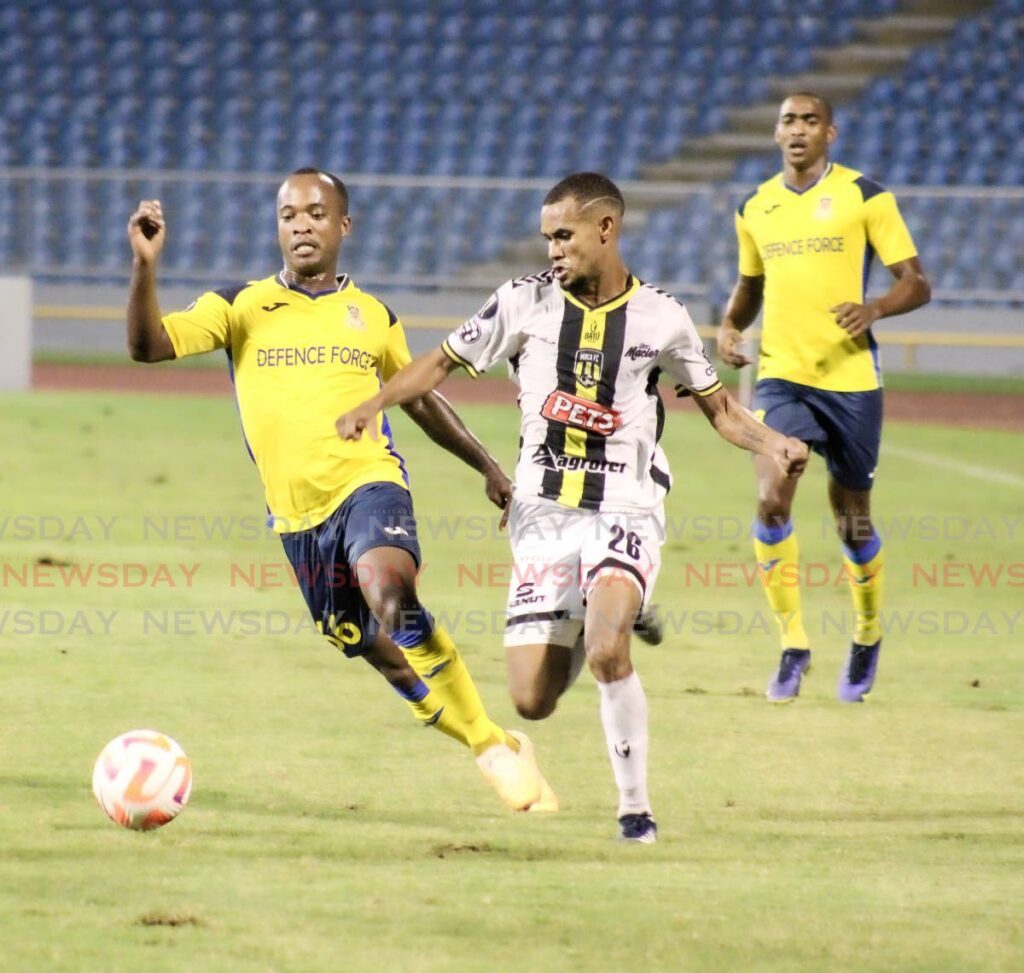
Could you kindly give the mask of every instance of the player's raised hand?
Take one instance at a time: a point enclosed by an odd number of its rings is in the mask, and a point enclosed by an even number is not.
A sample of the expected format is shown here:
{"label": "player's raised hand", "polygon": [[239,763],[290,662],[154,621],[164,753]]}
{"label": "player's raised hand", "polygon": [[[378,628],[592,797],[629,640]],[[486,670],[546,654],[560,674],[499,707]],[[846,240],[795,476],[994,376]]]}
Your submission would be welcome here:
{"label": "player's raised hand", "polygon": [[743,340],[742,332],[727,324],[722,324],[719,328],[716,339],[718,356],[725,364],[737,369],[751,364],[751,359],[744,354],[741,348]]}
{"label": "player's raised hand", "polygon": [[847,332],[852,339],[864,334],[881,315],[870,305],[845,302],[829,309],[835,316],[836,324]]}
{"label": "player's raised hand", "polygon": [[495,465],[488,468],[485,474],[485,491],[488,498],[493,504],[503,511],[499,524],[499,529],[503,530],[507,524],[513,491],[513,483],[500,467]]}
{"label": "player's raised hand", "polygon": [[166,226],[159,200],[143,200],[128,221],[128,235],[134,257],[147,265],[155,263],[163,247],[166,237]]}
{"label": "player's raised hand", "polygon": [[368,400],[338,417],[335,424],[337,433],[341,439],[355,441],[360,440],[364,432],[368,432],[371,438],[375,440],[379,438],[379,433],[376,421],[378,410],[371,405],[372,400]]}
{"label": "player's raised hand", "polygon": [[800,476],[805,470],[809,457],[809,451],[807,445],[802,441],[793,437],[784,437],[774,451],[774,459],[787,478],[794,479]]}

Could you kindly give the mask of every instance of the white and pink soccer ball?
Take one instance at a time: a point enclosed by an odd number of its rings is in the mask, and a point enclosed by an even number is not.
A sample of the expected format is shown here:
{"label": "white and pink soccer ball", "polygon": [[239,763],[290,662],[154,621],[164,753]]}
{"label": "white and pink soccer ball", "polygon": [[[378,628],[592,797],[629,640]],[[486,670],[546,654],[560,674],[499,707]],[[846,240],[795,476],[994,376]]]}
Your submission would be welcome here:
{"label": "white and pink soccer ball", "polygon": [[116,823],[132,830],[153,830],[173,820],[186,805],[191,791],[192,777],[189,759],[179,744],[170,737],[157,731],[144,729],[131,731],[117,737],[105,746],[95,764],[92,780],[93,792],[104,811]]}

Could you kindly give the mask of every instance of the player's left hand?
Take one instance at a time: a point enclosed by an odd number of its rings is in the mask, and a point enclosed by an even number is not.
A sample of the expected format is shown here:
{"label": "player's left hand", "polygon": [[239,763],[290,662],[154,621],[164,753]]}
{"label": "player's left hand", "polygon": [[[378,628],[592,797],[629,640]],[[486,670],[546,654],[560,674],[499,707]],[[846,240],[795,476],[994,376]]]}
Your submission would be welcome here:
{"label": "player's left hand", "polygon": [[506,526],[509,515],[513,490],[513,483],[500,467],[494,465],[485,472],[485,491],[488,498],[493,504],[503,511],[499,524],[499,529],[503,530]]}
{"label": "player's left hand", "polygon": [[837,325],[845,330],[852,339],[864,334],[880,316],[879,312],[871,305],[867,305],[847,302],[828,309],[834,314]]}
{"label": "player's left hand", "polygon": [[805,470],[809,457],[809,451],[807,445],[802,441],[793,437],[784,437],[774,450],[774,458],[779,467],[787,478],[794,479],[800,476]]}
{"label": "player's left hand", "polygon": [[337,433],[341,439],[357,441],[361,438],[364,432],[368,432],[371,438],[375,440],[379,438],[376,420],[377,410],[367,401],[338,417],[335,424]]}

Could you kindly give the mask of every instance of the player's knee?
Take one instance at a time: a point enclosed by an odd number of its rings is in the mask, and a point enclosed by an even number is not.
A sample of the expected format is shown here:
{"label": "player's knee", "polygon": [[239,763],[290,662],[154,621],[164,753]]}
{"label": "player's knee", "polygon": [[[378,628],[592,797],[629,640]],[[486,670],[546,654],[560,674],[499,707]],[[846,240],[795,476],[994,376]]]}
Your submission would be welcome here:
{"label": "player's knee", "polygon": [[397,583],[379,586],[373,593],[366,593],[369,606],[385,631],[391,634],[404,628],[406,620],[414,613],[423,611],[413,590]]}
{"label": "player's knee", "polygon": [[588,645],[587,660],[590,670],[598,682],[612,682],[617,681],[628,676],[632,668],[628,650],[628,646],[623,647],[621,639],[599,639]]}

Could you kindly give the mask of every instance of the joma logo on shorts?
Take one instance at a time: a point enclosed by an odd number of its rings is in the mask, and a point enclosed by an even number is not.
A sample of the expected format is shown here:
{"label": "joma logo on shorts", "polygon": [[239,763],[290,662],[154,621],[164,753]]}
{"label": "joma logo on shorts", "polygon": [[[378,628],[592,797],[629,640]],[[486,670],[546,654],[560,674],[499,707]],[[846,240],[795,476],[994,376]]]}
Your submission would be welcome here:
{"label": "joma logo on shorts", "polygon": [[547,397],[541,413],[547,419],[604,436],[610,436],[621,424],[621,414],[617,411],[565,392],[556,390]]}

